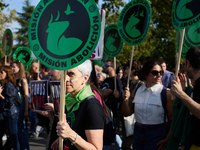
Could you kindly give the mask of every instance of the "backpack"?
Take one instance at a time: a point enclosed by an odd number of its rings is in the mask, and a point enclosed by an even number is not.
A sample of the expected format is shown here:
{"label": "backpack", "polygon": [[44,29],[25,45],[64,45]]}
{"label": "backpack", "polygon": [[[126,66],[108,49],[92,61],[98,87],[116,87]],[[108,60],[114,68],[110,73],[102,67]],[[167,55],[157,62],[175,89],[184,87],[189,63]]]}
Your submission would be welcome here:
{"label": "backpack", "polygon": [[103,141],[103,145],[111,145],[114,141],[116,133],[115,130],[112,117],[111,111],[106,105],[107,111],[108,109],[109,114],[105,119],[104,128]]}

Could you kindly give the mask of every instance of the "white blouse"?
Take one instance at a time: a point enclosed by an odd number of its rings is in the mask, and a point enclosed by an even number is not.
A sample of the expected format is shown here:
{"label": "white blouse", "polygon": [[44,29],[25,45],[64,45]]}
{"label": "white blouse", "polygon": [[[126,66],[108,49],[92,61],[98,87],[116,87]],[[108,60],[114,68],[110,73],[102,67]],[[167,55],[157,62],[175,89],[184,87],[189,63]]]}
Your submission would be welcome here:
{"label": "white blouse", "polygon": [[163,90],[163,85],[161,85],[160,83],[148,88],[147,89],[146,84],[144,84],[137,90],[136,94],[132,103],[135,103],[134,109],[136,122],[143,124],[147,124],[151,125],[160,124],[164,123],[164,110],[162,106],[161,96],[162,88]]}

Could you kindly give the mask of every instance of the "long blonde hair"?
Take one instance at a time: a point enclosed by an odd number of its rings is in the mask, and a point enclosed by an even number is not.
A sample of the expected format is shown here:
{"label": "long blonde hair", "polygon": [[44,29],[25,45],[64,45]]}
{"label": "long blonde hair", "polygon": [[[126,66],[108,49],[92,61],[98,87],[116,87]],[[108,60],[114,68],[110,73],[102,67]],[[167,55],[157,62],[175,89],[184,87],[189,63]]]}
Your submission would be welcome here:
{"label": "long blonde hair", "polygon": [[19,69],[19,77],[20,75],[19,80],[19,85],[22,86],[21,84],[21,80],[24,78],[26,78],[25,73],[24,66],[22,62],[18,61],[15,61],[11,64],[14,64],[15,63]]}

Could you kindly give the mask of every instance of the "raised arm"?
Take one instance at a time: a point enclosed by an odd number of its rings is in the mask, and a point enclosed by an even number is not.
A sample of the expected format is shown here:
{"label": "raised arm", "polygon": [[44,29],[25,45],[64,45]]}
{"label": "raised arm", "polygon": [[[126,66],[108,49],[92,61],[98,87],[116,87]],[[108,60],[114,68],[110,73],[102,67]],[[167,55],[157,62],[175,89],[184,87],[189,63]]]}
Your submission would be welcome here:
{"label": "raised arm", "polygon": [[[123,101],[122,108],[122,112],[124,116],[131,116],[129,115],[133,114],[133,106],[132,102],[134,95],[133,93],[131,97],[130,95],[129,88],[126,87],[123,93]],[[135,91],[134,89],[132,93],[136,92]]]}
{"label": "raised arm", "polygon": [[172,82],[171,93],[175,96],[181,99],[182,101],[186,106],[192,113],[195,116],[199,119],[200,119],[200,104],[196,102],[189,96],[183,91],[179,80],[178,79],[177,77],[175,81],[174,79]]}

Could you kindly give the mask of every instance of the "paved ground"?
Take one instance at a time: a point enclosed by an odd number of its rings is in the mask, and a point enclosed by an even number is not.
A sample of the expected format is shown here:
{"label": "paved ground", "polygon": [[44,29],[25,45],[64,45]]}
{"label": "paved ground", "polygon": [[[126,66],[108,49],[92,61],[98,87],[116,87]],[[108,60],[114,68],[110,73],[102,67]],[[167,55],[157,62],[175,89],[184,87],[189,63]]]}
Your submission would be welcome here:
{"label": "paved ground", "polygon": [[[47,139],[47,135],[46,131],[43,131],[38,138],[29,138],[29,142],[30,150],[45,150],[46,146]],[[4,139],[3,143],[4,145],[6,141]]]}
{"label": "paved ground", "polygon": [[47,138],[47,133],[44,131],[43,131],[38,138],[29,138],[29,142],[30,150],[45,150],[46,146]]}
{"label": "paved ground", "polygon": [[[46,150],[47,135],[46,131],[43,131],[38,138],[29,138],[29,142],[30,150]],[[111,150],[115,150],[115,146],[113,145],[111,148]],[[3,141],[4,143],[6,142],[4,141]]]}

